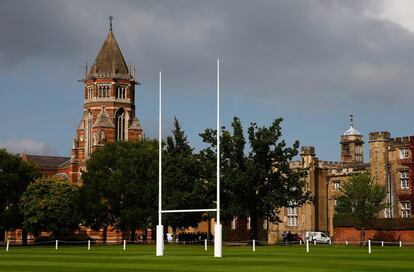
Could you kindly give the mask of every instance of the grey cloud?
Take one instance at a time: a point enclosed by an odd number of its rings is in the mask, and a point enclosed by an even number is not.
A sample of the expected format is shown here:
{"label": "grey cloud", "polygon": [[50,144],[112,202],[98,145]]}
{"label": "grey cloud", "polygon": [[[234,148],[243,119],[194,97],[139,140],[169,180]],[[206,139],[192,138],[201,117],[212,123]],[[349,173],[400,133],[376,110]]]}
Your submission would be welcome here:
{"label": "grey cloud", "polygon": [[413,85],[414,60],[411,52],[414,47],[413,34],[390,22],[366,16],[367,12],[375,11],[381,8],[380,1],[327,1],[322,0],[304,1],[177,1],[3,1],[0,5],[0,24],[9,26],[5,30],[7,39],[0,44],[0,72],[21,64],[27,60],[40,57],[58,59],[69,64],[68,69],[80,69],[73,64],[79,65],[85,58],[92,62],[107,31],[107,15],[115,16],[114,30],[126,58],[135,64],[141,81],[151,82],[159,69],[164,70],[170,87],[191,93],[201,92],[214,86],[215,68],[214,64],[217,57],[222,58],[222,75],[224,87],[235,95],[249,96],[277,105],[281,103],[302,106],[318,107],[324,104],[338,104],[355,100],[382,105],[392,97],[404,103],[414,98]]}

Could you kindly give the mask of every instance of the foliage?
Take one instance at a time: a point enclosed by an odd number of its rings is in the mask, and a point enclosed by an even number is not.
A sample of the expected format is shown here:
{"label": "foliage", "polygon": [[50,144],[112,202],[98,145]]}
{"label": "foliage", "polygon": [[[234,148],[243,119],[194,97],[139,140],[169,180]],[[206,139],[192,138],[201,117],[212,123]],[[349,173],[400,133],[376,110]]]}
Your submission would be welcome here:
{"label": "foliage", "polygon": [[0,149],[0,229],[6,230],[14,228],[22,227],[23,218],[19,208],[19,202],[22,195],[31,182],[40,176],[38,168],[31,163],[23,160],[17,155],[10,154],[4,149]]}
{"label": "foliage", "polygon": [[131,230],[133,234],[136,229],[141,228],[152,227],[155,221],[157,209],[157,176],[158,172],[157,165],[157,142],[153,140],[148,140],[144,139],[135,143],[129,142],[117,142],[113,144],[108,144],[94,152],[88,161],[87,166],[88,171],[83,174],[84,183],[80,193],[83,200],[83,217],[85,220],[85,224],[97,229],[111,225],[122,230]]}
{"label": "foliage", "polygon": [[[181,128],[177,119],[175,117],[174,122],[173,136],[167,136],[165,155],[163,161],[163,209],[186,209],[205,208],[202,201],[204,194],[203,181],[200,175],[200,162],[193,153],[193,149],[189,144],[184,132]],[[166,214],[164,217],[165,222],[173,228],[174,236],[177,228],[181,228],[196,227],[202,219],[202,213],[176,213],[170,215]]]}
{"label": "foliage", "polygon": [[[221,134],[221,164],[223,177],[222,204],[224,210],[223,215],[229,219],[234,215],[242,217],[251,216],[251,236],[256,240],[258,231],[259,219],[266,219],[274,223],[280,222],[279,211],[282,207],[303,205],[310,197],[309,192],[304,191],[304,178],[307,174],[306,169],[290,169],[290,162],[298,153],[299,144],[297,140],[291,147],[287,147],[286,142],[281,139],[281,125],[282,119],[277,119],[268,127],[259,127],[256,123],[252,123],[247,131],[248,137],[248,147],[249,153],[245,155],[246,145],[243,128],[239,119],[235,117],[232,123],[233,133],[223,128]],[[215,147],[216,131],[208,128],[201,136],[205,142],[211,145],[206,152]]]}
{"label": "foliage", "polygon": [[44,177],[38,179],[29,185],[21,198],[20,208],[24,218],[23,224],[26,229],[34,234],[38,234],[42,231],[51,231],[57,238],[63,234],[70,233],[77,228],[80,221],[79,214],[79,209],[76,195],[78,191],[78,187],[70,184],[66,181],[60,179],[49,177]]}
{"label": "foliage", "polygon": [[364,240],[364,231],[367,227],[377,215],[381,211],[387,207],[387,205],[384,201],[387,193],[385,186],[374,182],[372,180],[368,173],[363,173],[350,177],[348,181],[344,183],[340,190],[341,190],[342,194],[338,199],[338,204],[335,211],[340,215],[348,216],[356,220],[356,227],[361,229],[361,239]]}

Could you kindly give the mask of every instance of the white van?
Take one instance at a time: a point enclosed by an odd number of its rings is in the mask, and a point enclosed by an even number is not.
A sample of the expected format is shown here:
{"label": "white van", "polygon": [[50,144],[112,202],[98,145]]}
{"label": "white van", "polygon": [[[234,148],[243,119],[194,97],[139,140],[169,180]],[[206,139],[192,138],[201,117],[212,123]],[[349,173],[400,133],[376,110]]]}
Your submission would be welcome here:
{"label": "white van", "polygon": [[305,239],[312,242],[316,241],[318,243],[330,243],[330,239],[331,240],[326,234],[322,232],[311,231],[305,233]]}

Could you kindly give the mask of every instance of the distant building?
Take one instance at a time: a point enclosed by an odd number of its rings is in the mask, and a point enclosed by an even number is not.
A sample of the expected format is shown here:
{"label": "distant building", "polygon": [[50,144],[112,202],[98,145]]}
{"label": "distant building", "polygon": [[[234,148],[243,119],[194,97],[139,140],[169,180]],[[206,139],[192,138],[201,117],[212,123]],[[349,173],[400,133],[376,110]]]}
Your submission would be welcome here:
{"label": "distant building", "polygon": [[334,233],[333,221],[335,214],[335,207],[337,203],[337,199],[341,194],[340,189],[343,183],[351,176],[364,171],[370,173],[374,181],[386,186],[388,194],[385,200],[391,205],[378,215],[382,218],[405,218],[412,217],[412,207],[414,199],[412,187],[414,164],[413,160],[414,144],[414,136],[390,138],[390,133],[386,131],[380,132],[373,132],[369,134],[369,148],[370,154],[369,163],[364,163],[363,159],[364,143],[363,136],[354,127],[352,114],[350,127],[340,138],[341,151],[340,156],[341,160],[337,162],[320,161],[316,156],[314,146],[302,146],[301,151],[301,160],[290,164],[292,168],[308,168],[309,170],[306,180],[306,187],[311,192],[314,199],[313,203],[307,204],[302,207],[286,208],[281,209],[281,214],[282,223],[269,225],[268,238],[270,242],[280,241],[283,231],[297,233],[302,237],[306,236],[304,232],[313,230],[326,232],[331,237]]}

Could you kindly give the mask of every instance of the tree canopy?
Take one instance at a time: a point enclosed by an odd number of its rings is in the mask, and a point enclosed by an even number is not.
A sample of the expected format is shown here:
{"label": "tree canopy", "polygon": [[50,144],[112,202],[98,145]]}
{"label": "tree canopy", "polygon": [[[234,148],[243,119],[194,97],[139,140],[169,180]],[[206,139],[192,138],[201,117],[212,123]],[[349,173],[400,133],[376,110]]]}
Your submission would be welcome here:
{"label": "tree canopy", "polygon": [[[221,134],[221,162],[223,178],[223,202],[224,216],[231,216],[250,217],[252,238],[257,239],[259,220],[264,219],[277,224],[280,220],[279,215],[280,208],[291,206],[300,206],[310,199],[310,193],[304,190],[304,178],[307,174],[306,169],[290,169],[290,161],[298,154],[299,142],[297,141],[290,147],[281,139],[282,133],[281,123],[283,119],[277,119],[268,127],[260,127],[253,122],[247,130],[248,140],[247,148],[242,125],[238,117],[234,117],[232,124],[232,133],[223,127]],[[201,135],[205,142],[211,145],[210,149],[215,147],[216,131],[208,129]],[[249,150],[248,154],[244,153]]]}
{"label": "tree canopy", "polygon": [[83,179],[84,183],[81,191],[81,195],[84,200],[83,216],[85,219],[85,224],[96,229],[103,227],[105,232],[107,226],[111,225],[122,230],[130,230],[133,237],[136,229],[141,228],[143,229],[154,225],[157,211],[157,176],[158,172],[157,149],[157,142],[153,140],[148,140],[144,139],[135,143],[129,142],[117,142],[113,144],[108,144],[94,152],[87,163],[87,171],[83,175]]}
{"label": "tree canopy", "polygon": [[57,237],[71,233],[78,228],[80,220],[78,203],[77,198],[78,186],[74,185],[70,185],[67,181],[52,177],[44,177],[38,179],[29,185],[21,198],[20,208],[24,218],[23,224],[26,229],[38,236],[41,231],[51,231]]}
{"label": "tree canopy", "polygon": [[361,229],[361,240],[365,239],[365,234],[364,230],[378,214],[381,211],[387,207],[387,205],[384,201],[387,194],[386,187],[373,181],[368,173],[365,172],[351,177],[341,187],[342,195],[337,199],[338,203],[336,207],[336,212],[340,215],[351,217],[357,221],[357,227]]}
{"label": "tree canopy", "polygon": [[[18,228],[22,227],[23,217],[20,211],[19,205],[20,199],[29,184],[41,175],[38,168],[30,162],[24,161],[17,155],[10,154],[4,149],[0,149],[0,231],[8,230],[14,228]],[[24,238],[23,240],[24,244],[26,241]]]}
{"label": "tree canopy", "polygon": [[[187,209],[204,208],[202,199],[204,198],[203,180],[201,178],[200,171],[201,163],[193,153],[193,148],[190,146],[184,131],[181,128],[178,119],[174,118],[174,128],[172,131],[172,136],[167,136],[166,146],[164,154],[163,167],[163,209]],[[173,228],[174,236],[177,228],[181,228],[196,227],[202,219],[202,213],[177,213],[170,215],[165,214],[164,219],[167,224]]]}

